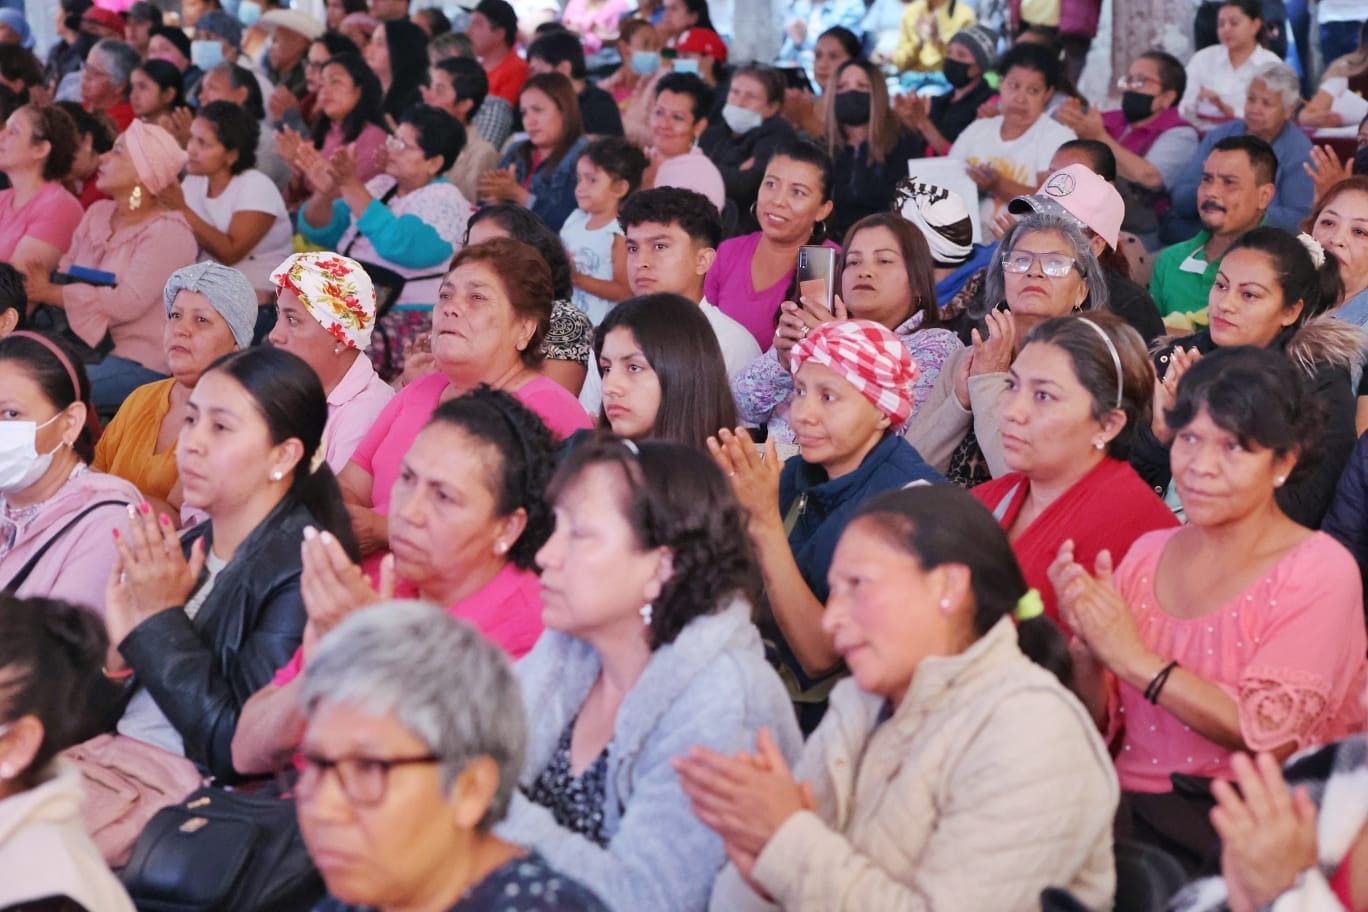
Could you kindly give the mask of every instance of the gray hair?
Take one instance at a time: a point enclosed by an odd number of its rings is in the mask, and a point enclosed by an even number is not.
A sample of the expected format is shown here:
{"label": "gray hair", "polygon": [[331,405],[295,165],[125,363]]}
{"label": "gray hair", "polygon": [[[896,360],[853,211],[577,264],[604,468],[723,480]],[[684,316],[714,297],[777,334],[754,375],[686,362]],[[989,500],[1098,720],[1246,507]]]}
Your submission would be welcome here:
{"label": "gray hair", "polygon": [[1036,233],[1055,233],[1065,238],[1082,273],[1089,293],[1083,304],[1083,310],[1106,310],[1109,302],[1108,288],[1101,267],[1081,224],[1074,217],[1053,213],[1031,213],[1012,226],[1003,237],[997,252],[990,261],[985,279],[982,313],[969,313],[976,320],[981,320],[987,312],[1005,300],[1005,283],[1001,254],[1012,249],[1017,239],[1023,236]]}
{"label": "gray hair", "polygon": [[183,291],[201,294],[224,319],[233,335],[239,349],[246,350],[252,343],[258,311],[258,302],[256,293],[247,277],[237,269],[212,261],[205,261],[177,269],[169,278],[163,292],[164,309],[169,317],[178,294]]}
{"label": "gray hair", "polygon": [[1300,85],[1299,78],[1294,70],[1284,63],[1269,63],[1257,71],[1250,80],[1251,84],[1256,81],[1263,82],[1268,90],[1281,96],[1285,111],[1290,115],[1296,104],[1300,99]]}
{"label": "gray hair", "polygon": [[439,767],[443,789],[448,789],[470,761],[481,756],[491,757],[499,769],[499,786],[477,829],[488,830],[505,816],[524,761],[527,737],[525,713],[519,685],[504,653],[466,622],[452,618],[435,605],[414,601],[389,601],[353,613],[324,638],[304,674],[302,701],[307,716],[312,719],[323,705],[344,704],[368,715],[393,717],[441,759]]}
{"label": "gray hair", "polygon": [[115,38],[105,38],[96,43],[91,49],[90,54],[99,53],[107,64],[111,80],[126,88],[130,81],[132,72],[141,62],[140,54],[130,45]]}

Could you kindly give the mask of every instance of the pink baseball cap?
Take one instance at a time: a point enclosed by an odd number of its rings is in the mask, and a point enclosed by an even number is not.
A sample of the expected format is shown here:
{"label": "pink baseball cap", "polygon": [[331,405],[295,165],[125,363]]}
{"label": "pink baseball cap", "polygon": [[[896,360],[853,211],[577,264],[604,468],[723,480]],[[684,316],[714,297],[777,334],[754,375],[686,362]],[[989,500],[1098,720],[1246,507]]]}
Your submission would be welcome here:
{"label": "pink baseball cap", "polygon": [[1115,187],[1095,172],[1081,164],[1072,164],[1049,175],[1035,195],[1015,197],[1008,205],[1009,212],[1020,215],[1035,212],[1067,215],[1102,238],[1113,249],[1117,249],[1124,212],[1124,201]]}

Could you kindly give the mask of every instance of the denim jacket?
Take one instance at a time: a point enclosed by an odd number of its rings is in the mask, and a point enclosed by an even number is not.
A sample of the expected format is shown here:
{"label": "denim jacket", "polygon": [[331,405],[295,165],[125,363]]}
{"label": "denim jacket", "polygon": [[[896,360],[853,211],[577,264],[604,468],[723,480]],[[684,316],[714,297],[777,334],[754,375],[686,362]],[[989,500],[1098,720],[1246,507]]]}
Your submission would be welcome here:
{"label": "denim jacket", "polygon": [[529,156],[525,156],[523,152],[529,141],[525,139],[511,148],[500,160],[498,167],[502,170],[514,164],[518,182],[527,186],[530,193],[526,206],[539,217],[554,231],[558,232],[568,216],[577,206],[574,194],[577,182],[576,167],[578,159],[588,142],[588,137],[581,136],[550,173],[543,167],[537,167],[528,183]]}

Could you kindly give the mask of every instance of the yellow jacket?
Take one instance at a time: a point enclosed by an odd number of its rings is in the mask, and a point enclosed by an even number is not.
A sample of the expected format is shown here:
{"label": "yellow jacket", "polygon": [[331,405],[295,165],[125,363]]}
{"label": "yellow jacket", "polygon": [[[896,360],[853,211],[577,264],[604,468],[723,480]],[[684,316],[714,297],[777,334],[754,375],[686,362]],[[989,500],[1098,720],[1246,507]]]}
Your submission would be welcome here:
{"label": "yellow jacket", "polygon": [[915,0],[907,7],[901,22],[899,42],[892,59],[897,70],[935,71],[941,67],[945,46],[955,33],[976,23],[975,13],[965,0],[951,0],[933,11],[937,31],[932,39],[925,41],[918,32],[917,23],[928,14],[929,8],[928,0]]}

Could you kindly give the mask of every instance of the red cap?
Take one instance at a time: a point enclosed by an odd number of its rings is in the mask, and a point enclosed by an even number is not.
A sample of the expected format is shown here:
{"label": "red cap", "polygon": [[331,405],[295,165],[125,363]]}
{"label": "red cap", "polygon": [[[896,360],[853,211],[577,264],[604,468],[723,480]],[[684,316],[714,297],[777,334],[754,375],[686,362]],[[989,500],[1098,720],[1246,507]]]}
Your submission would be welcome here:
{"label": "red cap", "polygon": [[125,30],[125,21],[118,13],[100,6],[93,6],[82,15],[83,20],[93,23],[122,35]]}
{"label": "red cap", "polygon": [[683,53],[698,53],[712,58],[721,63],[726,63],[728,56],[728,50],[722,39],[715,31],[704,28],[692,28],[684,31],[677,38],[675,45],[676,51]]}

